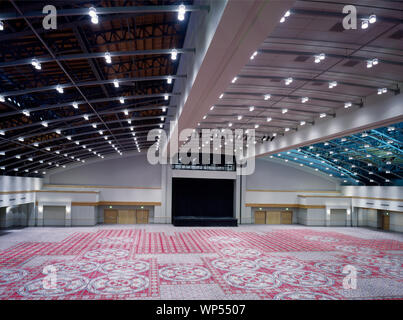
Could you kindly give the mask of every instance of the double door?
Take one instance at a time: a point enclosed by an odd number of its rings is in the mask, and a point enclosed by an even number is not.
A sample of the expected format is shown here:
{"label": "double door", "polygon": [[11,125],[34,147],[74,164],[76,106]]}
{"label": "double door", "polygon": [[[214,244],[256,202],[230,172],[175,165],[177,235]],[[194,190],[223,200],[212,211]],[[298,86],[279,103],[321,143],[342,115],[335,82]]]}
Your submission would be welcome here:
{"label": "double door", "polygon": [[291,211],[256,211],[255,214],[255,224],[292,224],[292,216],[293,212]]}
{"label": "double door", "polygon": [[104,223],[107,224],[147,224],[149,220],[149,210],[126,210],[108,209],[104,209]]}

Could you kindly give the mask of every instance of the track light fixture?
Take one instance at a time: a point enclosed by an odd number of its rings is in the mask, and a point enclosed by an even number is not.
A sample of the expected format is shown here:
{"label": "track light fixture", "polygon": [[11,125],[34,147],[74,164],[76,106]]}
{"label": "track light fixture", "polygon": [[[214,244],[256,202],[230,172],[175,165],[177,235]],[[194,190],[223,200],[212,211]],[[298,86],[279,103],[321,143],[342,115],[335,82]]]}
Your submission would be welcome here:
{"label": "track light fixture", "polygon": [[96,10],[94,7],[90,7],[89,9],[89,13],[88,13],[91,18],[91,22],[94,24],[98,24],[99,21]]}
{"label": "track light fixture", "polygon": [[293,78],[289,77],[290,78],[285,79],[285,84],[286,86],[290,85],[293,81]]}
{"label": "track light fixture", "polygon": [[112,62],[111,56],[109,52],[106,52],[105,55],[105,59],[106,63],[111,64]]}
{"label": "track light fixture", "polygon": [[329,89],[331,89],[337,86],[338,85],[337,81],[332,81],[330,82],[329,83]]}
{"label": "track light fixture", "polygon": [[284,23],[286,19],[286,18],[290,16],[291,12],[288,10],[280,20],[280,23]]}
{"label": "track light fixture", "polygon": [[176,49],[173,49],[171,52],[171,60],[175,61],[177,59],[177,55],[178,53]]}
{"label": "track light fixture", "polygon": [[64,91],[64,90],[60,85],[58,85],[57,84],[56,89],[61,95]]}
{"label": "track light fixture", "polygon": [[37,59],[35,58],[33,59],[32,59],[31,63],[34,67],[35,69],[40,70],[41,70],[41,65]]}
{"label": "track light fixture", "polygon": [[181,4],[179,7],[178,12],[178,19],[179,21],[183,21],[185,18],[186,9],[185,5]]}

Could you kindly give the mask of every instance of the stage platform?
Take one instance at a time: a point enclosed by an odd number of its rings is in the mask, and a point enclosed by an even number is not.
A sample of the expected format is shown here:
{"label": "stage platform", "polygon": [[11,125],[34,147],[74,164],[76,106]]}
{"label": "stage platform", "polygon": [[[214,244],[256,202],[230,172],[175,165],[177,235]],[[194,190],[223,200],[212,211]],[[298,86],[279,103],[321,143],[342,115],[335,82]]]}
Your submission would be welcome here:
{"label": "stage platform", "polygon": [[187,216],[179,216],[173,218],[173,225],[176,226],[233,226],[238,226],[237,223],[237,219],[230,217],[207,217]]}

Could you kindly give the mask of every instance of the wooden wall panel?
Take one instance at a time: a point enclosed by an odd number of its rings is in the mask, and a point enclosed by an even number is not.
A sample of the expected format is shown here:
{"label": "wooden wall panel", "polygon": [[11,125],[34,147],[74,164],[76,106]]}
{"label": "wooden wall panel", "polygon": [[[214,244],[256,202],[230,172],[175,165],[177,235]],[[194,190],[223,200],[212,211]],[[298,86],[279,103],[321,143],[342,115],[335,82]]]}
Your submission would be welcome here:
{"label": "wooden wall panel", "polygon": [[281,224],[292,224],[292,220],[293,212],[291,211],[282,211],[281,214]]}
{"label": "wooden wall panel", "polygon": [[264,211],[255,211],[255,224],[266,224],[266,212]]}
{"label": "wooden wall panel", "polygon": [[148,224],[149,215],[149,211],[147,210],[136,210],[136,218],[137,224]]}
{"label": "wooden wall panel", "polygon": [[105,209],[104,212],[104,224],[116,224],[117,222],[118,215],[118,211],[117,210]]}
{"label": "wooden wall panel", "polygon": [[390,228],[390,217],[391,216],[383,214],[385,215],[382,215],[382,229],[385,230],[389,230]]}
{"label": "wooden wall panel", "polygon": [[281,222],[281,212],[279,211],[267,211],[266,214],[266,224],[280,224]]}

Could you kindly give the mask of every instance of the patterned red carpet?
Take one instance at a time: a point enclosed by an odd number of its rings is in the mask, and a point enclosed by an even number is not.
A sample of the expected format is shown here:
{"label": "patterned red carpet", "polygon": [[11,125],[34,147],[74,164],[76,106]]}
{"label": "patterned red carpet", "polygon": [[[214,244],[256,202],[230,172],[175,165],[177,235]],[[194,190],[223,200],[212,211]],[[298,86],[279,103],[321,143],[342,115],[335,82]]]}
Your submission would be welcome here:
{"label": "patterned red carpet", "polygon": [[[0,235],[0,299],[75,299],[260,299],[403,299],[403,235],[354,228],[262,227],[218,228],[176,228],[172,226],[137,226],[132,228],[124,226],[109,228],[104,226],[91,228],[29,228]],[[343,287],[348,271],[343,272],[344,266],[353,267],[357,277],[356,288]]]}

